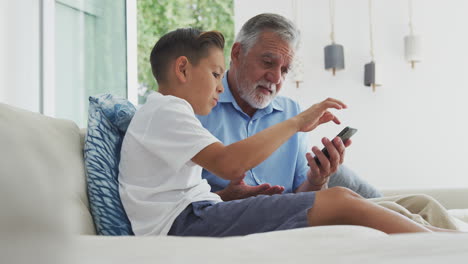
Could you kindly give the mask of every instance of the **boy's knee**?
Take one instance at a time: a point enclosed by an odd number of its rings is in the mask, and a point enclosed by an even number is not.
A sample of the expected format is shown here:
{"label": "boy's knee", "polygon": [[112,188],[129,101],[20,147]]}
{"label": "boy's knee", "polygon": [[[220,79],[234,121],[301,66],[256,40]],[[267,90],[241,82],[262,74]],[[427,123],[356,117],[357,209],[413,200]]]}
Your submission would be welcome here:
{"label": "boy's knee", "polygon": [[336,202],[344,215],[348,216],[351,214],[355,214],[363,210],[365,210],[368,202],[361,196],[348,188],[338,187],[338,189],[334,190],[336,197]]}
{"label": "boy's knee", "polygon": [[324,191],[326,195],[324,198],[331,202],[331,206],[334,207],[337,212],[341,212],[346,214],[347,210],[352,210],[364,199],[360,195],[349,189],[344,187],[334,187],[328,189]]}
{"label": "boy's knee", "polygon": [[325,191],[329,191],[330,196],[334,197],[336,200],[336,198],[341,199],[347,199],[358,198],[362,198],[361,196],[350,189],[349,189],[345,187],[333,187],[328,189]]}
{"label": "boy's knee", "polygon": [[309,220],[311,225],[332,224],[344,224],[349,222],[348,219],[358,213],[364,208],[366,200],[364,199],[353,191],[344,187],[334,187],[318,192],[317,196],[318,198],[316,202],[315,209],[310,212]]}

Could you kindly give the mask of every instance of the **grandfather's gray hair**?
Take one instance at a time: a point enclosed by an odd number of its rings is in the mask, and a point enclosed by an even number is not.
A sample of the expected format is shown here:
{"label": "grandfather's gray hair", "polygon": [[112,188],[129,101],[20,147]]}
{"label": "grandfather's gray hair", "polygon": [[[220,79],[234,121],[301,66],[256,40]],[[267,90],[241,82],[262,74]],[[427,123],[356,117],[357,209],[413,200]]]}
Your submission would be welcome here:
{"label": "grandfather's gray hair", "polygon": [[289,43],[294,49],[298,49],[299,42],[300,38],[300,33],[299,31],[292,21],[282,16],[277,14],[268,13],[264,13],[256,16],[250,19],[244,24],[236,37],[235,42],[240,42],[245,52],[248,52],[250,49],[256,42],[259,36],[264,32],[271,32],[275,33],[283,40]]}

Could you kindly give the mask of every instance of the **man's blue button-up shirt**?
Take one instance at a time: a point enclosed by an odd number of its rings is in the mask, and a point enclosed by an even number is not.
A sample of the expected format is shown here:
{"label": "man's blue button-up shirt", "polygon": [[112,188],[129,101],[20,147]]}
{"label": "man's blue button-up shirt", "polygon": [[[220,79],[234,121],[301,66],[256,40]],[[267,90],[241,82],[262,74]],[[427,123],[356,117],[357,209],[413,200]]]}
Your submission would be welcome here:
{"label": "man's blue button-up shirt", "polygon": [[[300,106],[294,100],[281,96],[277,96],[265,109],[258,109],[252,117],[243,112],[235,100],[230,90],[227,80],[228,71],[223,78],[224,93],[220,94],[219,102],[212,110],[210,114],[206,116],[197,116],[204,127],[226,145],[242,140],[255,134],[273,125],[288,119],[296,115],[301,112]],[[258,185],[264,183],[268,183],[272,185],[280,185],[285,187],[285,192],[293,192],[305,180],[308,169],[307,162],[305,155],[308,150],[308,143],[306,134],[301,132],[295,134],[266,160],[254,168],[246,172],[245,182],[249,185]],[[202,177],[208,180],[213,192],[218,191],[225,188],[229,182],[203,169]]]}

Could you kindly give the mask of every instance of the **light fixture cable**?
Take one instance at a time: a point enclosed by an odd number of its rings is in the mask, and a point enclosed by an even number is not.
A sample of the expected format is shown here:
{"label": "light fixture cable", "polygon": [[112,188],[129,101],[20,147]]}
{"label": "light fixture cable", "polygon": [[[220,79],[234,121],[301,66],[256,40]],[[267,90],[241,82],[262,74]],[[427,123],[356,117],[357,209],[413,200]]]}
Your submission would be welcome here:
{"label": "light fixture cable", "polygon": [[333,45],[335,42],[335,0],[329,0],[329,11],[330,21],[331,29],[330,38]]}
{"label": "light fixture cable", "polygon": [[408,0],[409,19],[409,23],[410,35],[413,35],[414,31],[413,30],[413,9],[412,0]]}
{"label": "light fixture cable", "polygon": [[374,54],[374,50],[373,33],[373,19],[372,4],[372,0],[370,0],[368,1],[369,5],[369,27],[370,45],[370,53],[372,60],[373,62],[375,58]]}

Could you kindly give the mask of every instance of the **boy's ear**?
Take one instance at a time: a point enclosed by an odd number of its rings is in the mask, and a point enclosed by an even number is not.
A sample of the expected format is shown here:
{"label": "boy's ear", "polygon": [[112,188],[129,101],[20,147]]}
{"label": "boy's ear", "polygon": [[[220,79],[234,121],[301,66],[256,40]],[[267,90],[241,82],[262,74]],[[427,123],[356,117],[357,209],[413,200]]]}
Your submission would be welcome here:
{"label": "boy's ear", "polygon": [[241,43],[237,42],[235,42],[231,50],[231,62],[235,64],[233,65],[237,65],[239,61],[239,58],[241,54]]}
{"label": "boy's ear", "polygon": [[175,69],[175,73],[177,78],[180,82],[185,83],[187,80],[187,70],[189,66],[189,62],[187,57],[183,56],[181,56],[177,58],[174,65]]}

